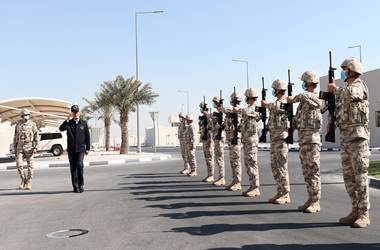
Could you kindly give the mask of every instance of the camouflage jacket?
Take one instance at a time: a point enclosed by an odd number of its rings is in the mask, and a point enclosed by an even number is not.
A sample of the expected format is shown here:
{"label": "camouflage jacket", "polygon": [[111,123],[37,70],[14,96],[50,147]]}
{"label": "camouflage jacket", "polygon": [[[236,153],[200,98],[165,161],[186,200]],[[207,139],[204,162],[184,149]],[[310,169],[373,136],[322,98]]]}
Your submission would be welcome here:
{"label": "camouflage jacket", "polygon": [[188,146],[192,146],[192,148],[195,148],[196,144],[195,146],[195,128],[193,124],[188,124],[187,126],[186,124],[185,137],[185,141]]}
{"label": "camouflage jacket", "polygon": [[294,128],[300,131],[319,131],[322,125],[322,115],[321,110],[322,106],[322,102],[319,98],[318,94],[310,92],[306,92],[299,94],[294,98],[293,102],[295,103],[299,102],[294,123]]}
{"label": "camouflage jacket", "polygon": [[255,106],[251,106],[241,110],[241,114],[242,116],[240,128],[242,136],[243,139],[257,135],[257,123],[261,118],[261,114],[255,111]]}
{"label": "camouflage jacket", "polygon": [[281,99],[277,100],[273,103],[270,103],[268,108],[270,113],[268,123],[268,130],[270,131],[271,139],[271,140],[282,139],[286,139],[288,135],[289,122],[288,121],[287,115],[285,110],[281,108],[281,104],[286,102],[286,96],[283,96]]}
{"label": "camouflage jacket", "polygon": [[30,145],[34,148],[37,148],[39,141],[38,129],[35,123],[29,120],[25,122],[21,120],[16,124],[15,129],[13,144],[15,149],[20,148],[21,148],[25,145]]}
{"label": "camouflage jacket", "polygon": [[186,123],[183,121],[181,121],[178,127],[178,139],[181,139],[179,140],[185,139],[185,137]]}
{"label": "camouflage jacket", "polygon": [[[213,113],[210,117],[210,119],[208,125],[212,135],[212,138],[215,140],[223,140],[225,136],[224,133],[224,128],[225,114],[222,112],[213,112]],[[221,119],[221,125],[218,120],[218,118],[219,115]],[[217,137],[220,135],[220,138]]]}
{"label": "camouflage jacket", "polygon": [[369,132],[368,128],[369,118],[368,88],[366,84],[359,78],[357,78],[349,85],[337,89],[335,94],[336,98],[336,108],[335,112],[336,120],[336,125],[341,129],[350,130],[350,139],[362,138],[369,139]]}
{"label": "camouflage jacket", "polygon": [[[226,113],[225,120],[225,126],[226,138],[229,143],[233,142],[231,141],[235,139],[236,139],[236,132],[237,134],[237,141],[239,144],[240,140],[240,133],[239,128],[240,130],[241,116],[241,112],[240,110],[237,114],[237,127],[234,126],[234,122],[232,116],[234,114],[232,110],[232,108],[225,108],[224,111],[225,115]],[[239,105],[238,108],[240,109]]]}

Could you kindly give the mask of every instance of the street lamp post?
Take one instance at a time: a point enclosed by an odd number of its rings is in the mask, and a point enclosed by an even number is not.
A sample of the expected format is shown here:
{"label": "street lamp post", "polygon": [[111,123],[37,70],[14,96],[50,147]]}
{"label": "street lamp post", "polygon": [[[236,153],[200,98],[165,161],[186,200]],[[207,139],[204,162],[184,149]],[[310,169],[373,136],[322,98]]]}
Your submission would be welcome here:
{"label": "street lamp post", "polygon": [[360,62],[362,62],[362,54],[361,45],[359,44],[360,45],[349,46],[348,48],[352,49],[353,48],[359,48],[359,50]]}
{"label": "street lamp post", "polygon": [[183,90],[178,90],[179,93],[185,93],[187,97],[187,114],[189,114],[189,91]]}
{"label": "street lamp post", "polygon": [[[149,14],[159,14],[165,12],[163,11],[151,11],[149,12],[135,12],[135,62],[136,76],[135,76],[137,81],[139,80],[138,69],[138,15]],[[137,103],[136,108],[137,128],[137,142],[138,152],[141,153],[140,133],[140,123],[139,110],[139,106]]]}
{"label": "street lamp post", "polygon": [[245,63],[246,65],[246,72],[247,88],[249,88],[249,62],[247,60],[233,59],[231,60],[235,62]]}

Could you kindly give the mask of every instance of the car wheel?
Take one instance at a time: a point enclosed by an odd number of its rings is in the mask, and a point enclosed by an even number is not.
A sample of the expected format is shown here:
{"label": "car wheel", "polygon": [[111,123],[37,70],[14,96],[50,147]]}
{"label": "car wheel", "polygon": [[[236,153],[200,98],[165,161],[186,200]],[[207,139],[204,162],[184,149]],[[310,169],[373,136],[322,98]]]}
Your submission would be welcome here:
{"label": "car wheel", "polygon": [[63,150],[61,146],[59,145],[54,145],[51,150],[51,153],[55,156],[60,156],[63,152]]}

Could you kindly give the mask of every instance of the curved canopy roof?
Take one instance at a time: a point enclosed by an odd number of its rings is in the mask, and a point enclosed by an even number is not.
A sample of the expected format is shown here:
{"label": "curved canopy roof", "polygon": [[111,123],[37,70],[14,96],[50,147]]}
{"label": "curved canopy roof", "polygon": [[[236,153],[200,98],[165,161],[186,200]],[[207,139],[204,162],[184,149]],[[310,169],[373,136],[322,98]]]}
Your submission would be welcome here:
{"label": "curved canopy roof", "polygon": [[32,120],[41,126],[56,126],[60,124],[64,119],[66,119],[70,109],[71,103],[67,101],[56,99],[50,98],[30,97],[22,98],[12,99],[0,101],[0,116],[1,122],[9,122],[13,125],[19,121],[20,117],[20,113],[22,109],[27,109],[31,112],[31,116]]}

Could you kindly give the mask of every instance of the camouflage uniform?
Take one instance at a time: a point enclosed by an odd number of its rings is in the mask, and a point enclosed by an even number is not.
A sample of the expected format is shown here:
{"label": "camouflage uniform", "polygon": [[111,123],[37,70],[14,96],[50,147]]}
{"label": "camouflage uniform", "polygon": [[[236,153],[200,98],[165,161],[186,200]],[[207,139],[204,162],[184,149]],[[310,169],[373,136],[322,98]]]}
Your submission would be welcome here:
{"label": "camouflage uniform", "polygon": [[196,162],[195,153],[196,149],[195,134],[195,128],[193,124],[188,124],[186,127],[185,133],[186,149],[187,161],[190,167],[191,173],[190,171],[190,175],[193,171],[195,173],[194,177],[196,174],[197,166]]}
{"label": "camouflage uniform", "polygon": [[201,120],[199,126],[200,141],[202,141],[203,149],[203,151],[206,163],[207,169],[207,177],[203,180],[206,180],[208,176],[209,177],[213,177],[214,171],[214,158],[213,154],[214,148],[214,143],[212,137],[212,135],[209,124],[211,120],[211,118],[209,114],[204,114],[206,120],[206,124],[201,124]]}
{"label": "camouflage uniform", "polygon": [[241,130],[243,147],[244,155],[244,162],[246,169],[250,182],[250,187],[249,191],[257,189],[260,186],[259,181],[259,170],[257,162],[258,144],[257,126],[257,122],[261,119],[261,114],[255,111],[255,106],[250,106],[242,110]]}
{"label": "camouflage uniform", "polygon": [[221,115],[221,118],[223,122],[224,120],[224,113],[222,112],[214,112],[212,116],[210,118],[209,126],[212,133],[212,137],[214,142],[214,154],[216,163],[219,168],[219,180],[224,180],[225,176],[225,171],[224,154],[225,136],[223,128],[224,124],[222,121],[222,125],[221,126],[218,122],[218,115]]}
{"label": "camouflage uniform", "polygon": [[187,171],[186,172],[190,171],[190,168],[187,160],[186,145],[185,137],[186,125],[186,121],[182,119],[178,127],[178,137],[180,145],[181,155],[184,162],[184,167],[183,171]]}
{"label": "camouflage uniform", "polygon": [[[20,120],[15,127],[15,131],[13,143],[16,151],[16,163],[18,172],[22,181],[20,185],[20,190],[23,182],[27,186],[31,181],[33,177],[33,163],[34,153],[37,148],[39,141],[38,129],[35,123],[29,120],[25,121],[26,120]],[[26,178],[23,170],[23,161],[24,157],[26,159],[28,167],[28,174]]]}
{"label": "camouflage uniform", "polygon": [[[351,215],[352,220],[351,222],[362,217],[367,217],[369,226],[369,208],[370,210],[369,194],[368,171],[370,154],[368,141],[369,139],[369,133],[368,124],[369,118],[368,89],[366,85],[360,78],[356,78],[351,85],[337,89],[336,94],[336,123],[340,130],[341,154],[344,180],[347,191],[351,199],[352,207],[352,212],[348,217]],[[342,218],[341,221],[347,221]]]}
{"label": "camouflage uniform", "polygon": [[[225,125],[226,137],[229,150],[230,166],[231,164],[233,180],[232,183],[227,187],[230,187],[236,184],[241,186],[241,144],[240,133],[239,131],[236,139],[235,136],[235,129],[233,124],[233,120],[230,115],[231,114],[233,113],[232,109],[225,109],[226,116],[225,121]],[[241,116],[241,114],[238,114],[238,124],[240,124]],[[233,140],[238,139],[235,141]]]}
{"label": "camouflage uniform", "polygon": [[282,197],[288,196],[290,191],[288,168],[288,146],[286,142],[286,139],[288,135],[288,130],[289,126],[285,109],[281,109],[281,103],[286,103],[286,98],[284,95],[281,99],[277,100],[273,103],[269,104],[269,109],[270,115],[268,123],[268,129],[270,132],[270,137],[271,141],[270,145],[271,165],[272,172],[277,185],[277,195],[270,200],[270,202],[273,202],[279,198]]}
{"label": "camouflage uniform", "polygon": [[300,102],[300,103],[297,109],[295,121],[295,127],[298,131],[300,152],[299,153],[299,157],[301,162],[302,170],[308,193],[308,200],[304,205],[299,207],[300,210],[307,212],[317,212],[320,210],[319,206],[319,202],[321,195],[320,164],[320,147],[321,143],[320,132],[322,121],[322,117],[321,110],[322,104],[317,93],[305,92],[298,95],[293,99],[293,103]]}

